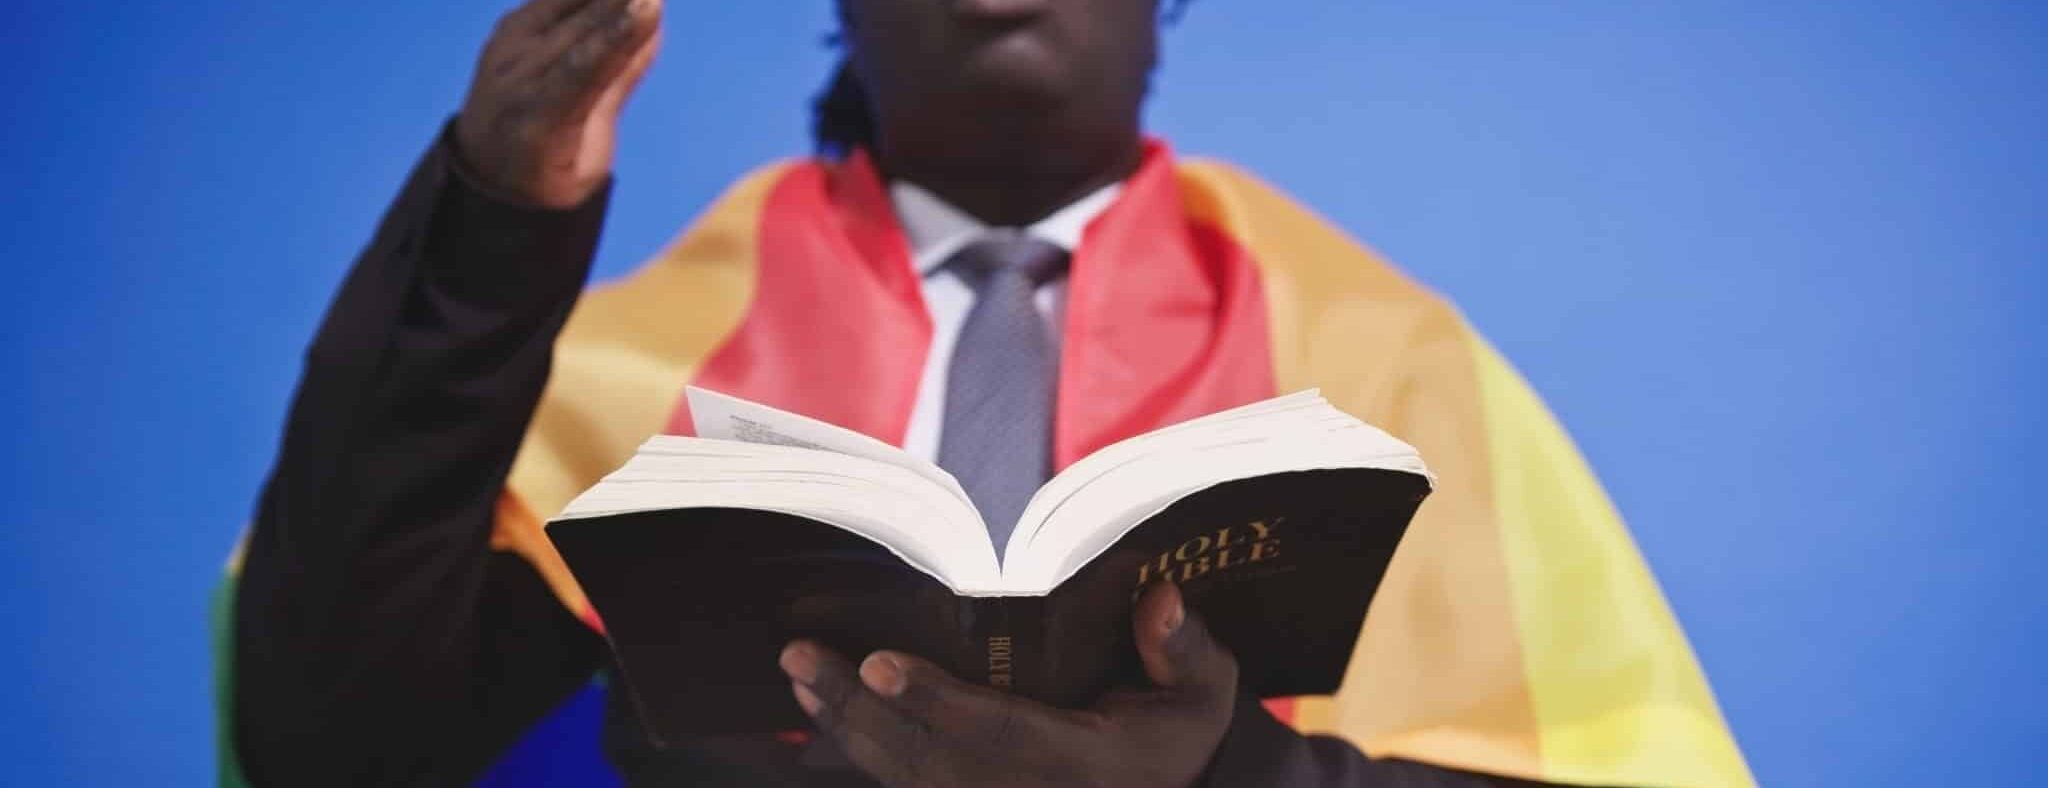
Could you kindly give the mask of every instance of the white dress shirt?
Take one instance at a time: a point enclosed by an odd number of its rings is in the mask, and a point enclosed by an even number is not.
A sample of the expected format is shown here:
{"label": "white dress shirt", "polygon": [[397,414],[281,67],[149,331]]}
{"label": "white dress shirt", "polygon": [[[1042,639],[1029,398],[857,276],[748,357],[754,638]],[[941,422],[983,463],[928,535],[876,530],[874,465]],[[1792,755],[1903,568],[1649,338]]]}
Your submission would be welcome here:
{"label": "white dress shirt", "polygon": [[[910,246],[914,265],[921,275],[923,298],[931,317],[933,332],[903,447],[913,455],[936,463],[940,441],[950,360],[961,328],[977,296],[971,287],[955,271],[942,267],[951,255],[995,229],[920,186],[899,180],[890,185],[890,199]],[[1023,229],[1026,234],[1059,246],[1070,254],[1078,247],[1085,228],[1114,202],[1121,191],[1121,184],[1110,184]],[[1065,273],[1040,286],[1036,293],[1036,303],[1045,320],[1053,352],[1058,355],[1064,299]]]}

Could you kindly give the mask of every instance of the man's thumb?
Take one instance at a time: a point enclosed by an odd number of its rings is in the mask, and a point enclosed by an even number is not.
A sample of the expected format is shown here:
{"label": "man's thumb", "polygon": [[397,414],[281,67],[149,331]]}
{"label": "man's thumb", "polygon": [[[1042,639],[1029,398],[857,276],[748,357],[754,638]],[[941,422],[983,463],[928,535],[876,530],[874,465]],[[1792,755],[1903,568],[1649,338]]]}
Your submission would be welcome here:
{"label": "man's thumb", "polygon": [[1225,682],[1235,684],[1235,660],[1212,639],[1200,618],[1187,609],[1179,588],[1171,583],[1157,583],[1143,592],[1134,612],[1133,620],[1136,645],[1147,676],[1156,685],[1167,688]]}

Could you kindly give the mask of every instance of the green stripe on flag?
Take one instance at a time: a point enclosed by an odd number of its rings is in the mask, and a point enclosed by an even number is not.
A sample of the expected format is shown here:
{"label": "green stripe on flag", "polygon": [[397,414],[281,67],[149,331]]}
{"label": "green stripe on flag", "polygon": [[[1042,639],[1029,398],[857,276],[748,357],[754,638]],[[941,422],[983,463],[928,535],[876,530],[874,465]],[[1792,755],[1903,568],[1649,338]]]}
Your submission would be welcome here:
{"label": "green stripe on flag", "polygon": [[234,746],[233,723],[233,618],[235,593],[238,585],[237,566],[231,566],[214,593],[210,607],[210,621],[214,654],[214,677],[218,771],[218,787],[223,788],[246,788],[247,784],[240,770]]}

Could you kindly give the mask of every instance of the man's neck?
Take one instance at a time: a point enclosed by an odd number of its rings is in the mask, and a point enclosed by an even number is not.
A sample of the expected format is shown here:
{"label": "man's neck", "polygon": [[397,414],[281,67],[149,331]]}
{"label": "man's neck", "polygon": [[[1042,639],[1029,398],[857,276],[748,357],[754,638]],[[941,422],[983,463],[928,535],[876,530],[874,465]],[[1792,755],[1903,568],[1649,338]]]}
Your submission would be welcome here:
{"label": "man's neck", "polygon": [[884,166],[890,178],[907,180],[929,190],[961,210],[990,225],[1017,227],[1027,226],[1107,186],[1121,182],[1134,173],[1142,160],[1142,146],[1134,137],[1129,144],[1091,159],[1054,164],[1022,157],[994,157],[977,161],[928,161],[913,157],[884,158]]}

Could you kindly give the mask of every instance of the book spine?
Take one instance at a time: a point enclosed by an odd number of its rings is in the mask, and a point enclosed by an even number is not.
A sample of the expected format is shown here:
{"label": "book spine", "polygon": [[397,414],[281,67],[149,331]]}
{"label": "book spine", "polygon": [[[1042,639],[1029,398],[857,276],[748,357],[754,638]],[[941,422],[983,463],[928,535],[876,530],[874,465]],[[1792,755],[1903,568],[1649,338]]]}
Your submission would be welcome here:
{"label": "book spine", "polygon": [[997,597],[972,599],[969,631],[974,653],[978,655],[972,673],[962,676],[994,688],[1035,698],[1041,696],[1048,666],[1043,663],[1049,650],[1043,642],[1045,597]]}

